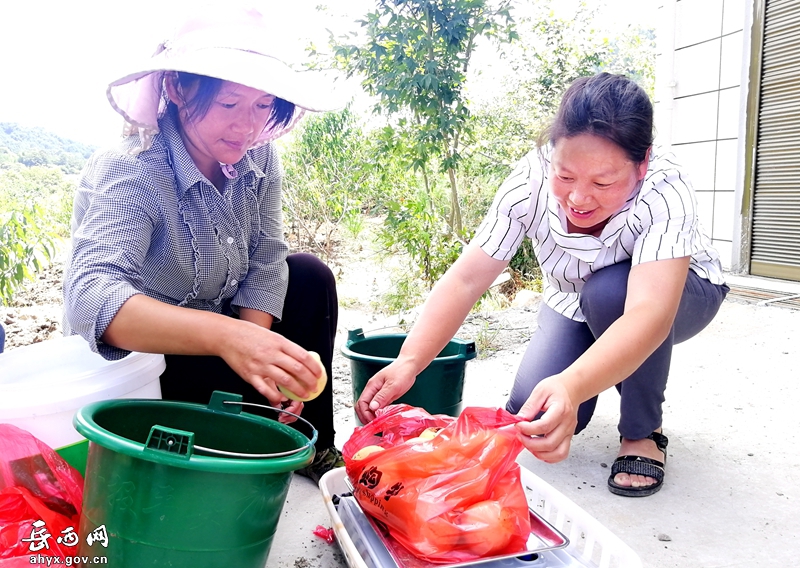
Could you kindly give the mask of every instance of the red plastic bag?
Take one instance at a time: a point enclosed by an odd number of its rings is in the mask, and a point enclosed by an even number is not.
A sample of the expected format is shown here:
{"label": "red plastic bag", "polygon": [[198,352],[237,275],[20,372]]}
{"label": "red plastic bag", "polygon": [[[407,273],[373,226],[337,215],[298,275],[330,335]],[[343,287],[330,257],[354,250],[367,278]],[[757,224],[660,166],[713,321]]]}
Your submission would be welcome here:
{"label": "red plastic bag", "polygon": [[10,424],[0,424],[0,567],[5,568],[18,565],[21,556],[30,565],[29,557],[32,553],[63,558],[74,555],[80,518],[83,489],[83,479],[80,473],[69,465],[52,449],[29,433]]}
{"label": "red plastic bag", "polygon": [[[434,563],[461,562],[524,551],[530,532],[530,516],[516,458],[523,448],[512,425],[520,420],[503,409],[467,407],[457,419],[442,415],[432,416],[422,409],[400,404],[384,408],[372,422],[356,429],[343,448],[347,473],[354,487],[354,494],[363,510],[385,525],[392,536],[415,556]],[[384,450],[354,459],[359,450],[368,446],[380,446]],[[430,428],[441,428],[432,439],[420,439],[418,435]]]}

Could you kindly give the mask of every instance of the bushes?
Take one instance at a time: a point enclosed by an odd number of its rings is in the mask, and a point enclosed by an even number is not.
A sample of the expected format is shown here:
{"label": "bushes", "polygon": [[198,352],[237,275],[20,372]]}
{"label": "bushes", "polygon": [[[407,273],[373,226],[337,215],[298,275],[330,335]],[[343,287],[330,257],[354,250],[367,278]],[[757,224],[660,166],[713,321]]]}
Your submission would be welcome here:
{"label": "bushes", "polygon": [[40,166],[24,167],[12,164],[11,168],[0,169],[0,303],[7,305],[12,301],[15,291],[51,260],[54,253],[56,239],[68,237],[74,189],[74,184],[68,180],[59,169]]}
{"label": "bushes", "polygon": [[0,213],[0,300],[5,305],[9,304],[17,288],[27,279],[32,279],[33,275],[42,268],[43,262],[49,262],[55,252],[53,239],[49,233],[41,228],[36,220],[44,216],[39,206],[31,206],[19,211],[12,211],[4,214]]}

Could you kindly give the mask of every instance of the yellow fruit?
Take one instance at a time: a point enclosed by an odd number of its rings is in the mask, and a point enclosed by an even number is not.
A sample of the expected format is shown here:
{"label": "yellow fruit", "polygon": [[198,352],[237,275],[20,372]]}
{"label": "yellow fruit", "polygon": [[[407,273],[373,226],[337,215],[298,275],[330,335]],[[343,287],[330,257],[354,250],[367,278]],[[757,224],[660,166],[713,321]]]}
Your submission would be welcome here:
{"label": "yellow fruit", "polygon": [[[278,385],[278,390],[287,397],[292,400],[305,402],[317,398],[323,391],[327,383],[328,378],[324,366],[322,368],[322,372],[317,380],[317,385],[307,398],[303,398],[290,391],[281,385]],[[320,357],[315,351],[309,351],[309,354],[319,362],[321,363]]]}
{"label": "yellow fruit", "polygon": [[420,433],[418,437],[424,440],[432,439],[437,435],[441,428],[436,427],[428,428],[421,433]]}
{"label": "yellow fruit", "polygon": [[370,445],[362,448],[353,455],[353,460],[361,460],[374,453],[384,451],[384,448],[376,445]]}

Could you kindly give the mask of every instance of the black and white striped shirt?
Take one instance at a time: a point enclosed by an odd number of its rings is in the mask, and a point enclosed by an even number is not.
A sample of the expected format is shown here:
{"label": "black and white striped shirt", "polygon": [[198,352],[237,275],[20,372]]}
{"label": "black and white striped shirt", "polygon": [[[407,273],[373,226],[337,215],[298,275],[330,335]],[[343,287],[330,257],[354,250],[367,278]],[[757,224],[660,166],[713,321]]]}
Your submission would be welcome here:
{"label": "black and white striped shirt", "polygon": [[579,295],[585,282],[599,269],[630,259],[633,265],[652,261],[690,256],[690,269],[714,284],[724,284],[719,257],[699,224],[695,194],[688,177],[671,154],[651,157],[646,175],[639,188],[628,200],[622,210],[611,217],[599,237],[566,231],[566,216],[550,192],[550,150],[533,150],[522,159],[501,186],[490,210],[473,239],[487,254],[499,260],[510,260],[526,235],[530,238],[543,274],[545,303],[559,313],[575,321],[586,321],[579,308]]}
{"label": "black and white striped shirt", "polygon": [[124,302],[139,292],[168,304],[228,314],[240,307],[258,309],[280,319],[288,281],[287,246],[284,241],[281,213],[281,169],[277,152],[271,143],[251,150],[234,166],[239,176],[229,180],[221,193],[198,170],[184,146],[174,120],[168,114],[160,120],[160,133],[156,135],[151,148],[133,157],[129,151],[139,143],[136,136],[127,138],[115,149],[96,153],[88,162],[81,175],[75,199],[72,227],[73,254],[64,279],[65,334],[81,334],[106,359],[120,359],[129,353],[101,342],[100,338]]}

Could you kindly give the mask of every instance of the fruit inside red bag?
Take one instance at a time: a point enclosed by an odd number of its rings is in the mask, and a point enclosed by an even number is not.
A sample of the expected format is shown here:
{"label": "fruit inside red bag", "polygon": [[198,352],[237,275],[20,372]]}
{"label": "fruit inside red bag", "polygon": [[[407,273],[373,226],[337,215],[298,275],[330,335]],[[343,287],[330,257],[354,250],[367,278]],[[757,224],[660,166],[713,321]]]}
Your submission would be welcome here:
{"label": "fruit inside red bag", "polygon": [[[363,510],[387,526],[391,535],[417,557],[434,563],[459,562],[523,551],[530,532],[530,516],[516,458],[523,448],[513,424],[520,420],[504,410],[472,407],[465,409],[457,420],[446,416],[431,416],[423,410],[405,405],[395,405],[385,408],[374,421],[356,430],[343,448],[347,472],[354,487],[354,494]],[[383,449],[355,459],[357,453],[366,446],[378,446]],[[433,437],[419,435],[433,427]]]}

